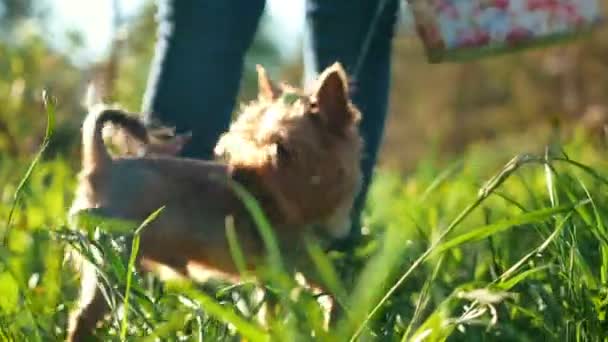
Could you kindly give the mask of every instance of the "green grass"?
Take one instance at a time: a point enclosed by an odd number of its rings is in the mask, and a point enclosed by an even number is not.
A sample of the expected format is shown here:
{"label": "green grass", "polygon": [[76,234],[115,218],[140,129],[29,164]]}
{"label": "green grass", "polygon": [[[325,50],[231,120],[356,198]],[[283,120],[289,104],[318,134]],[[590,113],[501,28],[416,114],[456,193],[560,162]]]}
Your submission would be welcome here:
{"label": "green grass", "polygon": [[[385,171],[377,176],[365,211],[365,240],[350,254],[337,252],[325,253],[313,242],[307,244],[314,266],[346,310],[342,319],[329,333],[323,329],[323,312],[316,295],[304,289],[286,271],[270,227],[248,194],[239,192],[254,213],[268,250],[268,265],[259,272],[258,282],[245,273],[242,284],[229,284],[218,281],[198,285],[187,281],[160,282],[153,276],[133,273],[133,258],[124,257],[127,239],[110,235],[100,228],[78,233],[67,228],[65,214],[71,200],[76,174],[65,159],[15,160],[0,156],[0,217],[5,224],[0,230],[7,240],[0,248],[0,340],[46,341],[64,338],[67,314],[77,297],[78,275],[64,255],[68,246],[81,252],[88,259],[96,263],[95,254],[101,252],[106,263],[98,265],[107,298],[113,307],[124,306],[97,333],[104,340],[237,340],[243,337],[250,341],[348,340],[417,341],[529,341],[548,340],[581,341],[607,341],[608,275],[608,179],[605,148],[579,135],[538,155],[523,154],[515,158],[492,150],[470,150],[445,168],[430,160],[421,162],[407,177]],[[265,328],[254,318],[269,295],[278,298],[276,313]],[[237,237],[231,236],[231,251],[243,265]]]}

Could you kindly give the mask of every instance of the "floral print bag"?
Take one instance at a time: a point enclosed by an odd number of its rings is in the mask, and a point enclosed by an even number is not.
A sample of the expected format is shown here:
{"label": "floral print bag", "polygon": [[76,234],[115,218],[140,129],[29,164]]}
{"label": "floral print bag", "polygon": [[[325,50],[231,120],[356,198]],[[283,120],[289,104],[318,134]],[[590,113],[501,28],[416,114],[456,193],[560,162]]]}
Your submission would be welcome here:
{"label": "floral print bag", "polygon": [[415,20],[418,33],[424,44],[429,61],[433,63],[445,61],[460,61],[490,54],[495,54],[520,50],[526,48],[554,43],[586,33],[600,22],[601,7],[599,0],[407,0]]}

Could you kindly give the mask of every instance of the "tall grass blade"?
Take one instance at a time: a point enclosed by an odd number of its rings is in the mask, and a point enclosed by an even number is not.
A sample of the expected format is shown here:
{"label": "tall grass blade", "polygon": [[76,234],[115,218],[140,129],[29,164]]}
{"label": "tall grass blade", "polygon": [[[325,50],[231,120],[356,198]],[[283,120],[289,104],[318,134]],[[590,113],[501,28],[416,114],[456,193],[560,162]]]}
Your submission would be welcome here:
{"label": "tall grass blade", "polygon": [[42,144],[33,160],[30,164],[26,172],[19,183],[13,196],[13,199],[2,237],[2,244],[6,247],[14,212],[19,202],[23,188],[29,180],[34,169],[42,157],[50,142],[53,133],[55,122],[55,100],[49,97],[49,94],[44,90],[42,94],[47,116],[47,124],[44,138]]}
{"label": "tall grass blade", "polygon": [[157,218],[164,209],[162,206],[146,218],[139,227],[135,230],[131,247],[131,251],[126,274],[127,275],[124,299],[123,304],[124,315],[121,323],[120,340],[125,342],[128,325],[129,303],[130,292],[133,273],[134,272],[136,259],[139,248],[141,235],[141,231]]}
{"label": "tall grass blade", "polygon": [[205,311],[208,314],[233,325],[240,334],[245,338],[253,342],[261,341],[270,341],[270,335],[238,315],[229,307],[225,307],[216,302],[213,298],[202,292],[194,289],[189,282],[171,282],[167,284],[170,289],[174,290],[180,294],[184,294],[189,297],[197,301]]}
{"label": "tall grass blade", "polygon": [[324,284],[334,295],[342,307],[346,309],[346,291],[336,271],[331,262],[323,252],[319,245],[311,240],[310,238],[306,238],[305,245],[314,265]]}
{"label": "tall grass blade", "polygon": [[229,183],[239,198],[244,204],[249,212],[252,216],[253,220],[261,235],[263,241],[267,250],[270,265],[276,273],[281,273],[283,270],[283,264],[281,259],[279,246],[270,223],[262,209],[257,201],[245,187],[238,183],[230,180]]}
{"label": "tall grass blade", "polygon": [[527,254],[507,270],[496,280],[505,286],[505,289],[508,289],[516,284],[510,284],[504,285],[507,279],[518,269],[531,258],[535,255],[543,252],[549,245],[561,232],[570,218],[573,212],[569,212],[558,224],[556,228],[542,244]]}
{"label": "tall grass blade", "polygon": [[368,262],[358,278],[357,285],[351,295],[349,302],[350,315],[342,319],[338,327],[338,331],[336,335],[342,337],[350,336],[355,332],[351,340],[358,336],[366,326],[369,319],[367,314],[382,295],[382,293],[386,288],[391,276],[391,272],[386,272],[386,270],[394,269],[400,261],[406,246],[401,241],[402,232],[396,226],[389,226],[382,241],[382,249]]}
{"label": "tall grass blade", "polygon": [[481,240],[515,226],[537,222],[541,222],[559,213],[565,213],[573,210],[576,206],[588,204],[589,200],[584,200],[574,205],[567,205],[555,208],[542,209],[526,213],[511,219],[503,220],[499,222],[474,229],[437,246],[434,251],[434,253],[441,253],[467,242]]}
{"label": "tall grass blade", "polygon": [[246,271],[246,264],[244,255],[241,247],[239,243],[234,224],[234,219],[232,216],[228,216],[225,221],[226,233],[229,249],[231,253],[232,257],[237,269],[241,275],[244,275]]}
{"label": "tall grass blade", "polygon": [[361,322],[350,340],[353,341],[358,337],[367,323],[377,312],[397,289],[401,286],[414,270],[418,268],[433,252],[447,236],[452,231],[474,210],[485,200],[492,194],[494,190],[501,186],[506,179],[510,177],[513,173],[523,165],[533,162],[538,162],[539,158],[534,156],[525,154],[516,156],[507,163],[500,172],[493,177],[479,190],[476,200],[464,209],[448,226],[439,236],[437,240],[424,252],[414,261],[410,267],[385,294],[369,313]]}

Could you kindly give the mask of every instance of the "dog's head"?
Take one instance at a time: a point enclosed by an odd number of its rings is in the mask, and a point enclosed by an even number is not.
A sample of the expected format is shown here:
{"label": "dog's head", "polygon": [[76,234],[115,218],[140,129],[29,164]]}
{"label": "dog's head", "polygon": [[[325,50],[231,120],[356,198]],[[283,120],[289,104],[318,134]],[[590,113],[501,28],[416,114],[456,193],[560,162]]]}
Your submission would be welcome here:
{"label": "dog's head", "polygon": [[273,197],[282,212],[283,219],[289,224],[306,224],[316,222],[331,222],[330,232],[341,236],[348,231],[348,212],[358,191],[361,176],[360,165],[362,141],[358,131],[359,112],[350,101],[346,75],[341,65],[336,63],[325,70],[318,78],[313,91],[305,92],[287,85],[275,86],[267,76],[263,68],[258,66],[259,95],[257,100],[242,109],[241,114],[219,141],[215,149],[216,155],[233,167],[252,172]]}

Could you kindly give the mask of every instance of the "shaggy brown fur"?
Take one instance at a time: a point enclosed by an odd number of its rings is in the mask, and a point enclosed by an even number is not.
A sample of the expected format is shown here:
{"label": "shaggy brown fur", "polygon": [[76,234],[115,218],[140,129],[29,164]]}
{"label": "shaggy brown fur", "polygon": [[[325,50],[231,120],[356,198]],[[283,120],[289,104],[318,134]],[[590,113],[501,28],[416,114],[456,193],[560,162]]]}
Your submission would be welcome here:
{"label": "shaggy brown fur", "polygon": [[[260,92],[258,100],[243,108],[242,113],[218,142],[215,151],[221,162],[214,162],[159,156],[111,158],[103,144],[102,131],[105,122],[110,121],[121,126],[140,140],[145,136],[134,120],[115,110],[100,110],[91,112],[83,124],[83,165],[76,197],[71,210],[71,215],[83,209],[95,208],[109,217],[140,221],[162,206],[166,206],[159,217],[142,231],[139,266],[147,270],[147,265],[159,264],[167,266],[184,275],[189,275],[192,265],[233,277],[238,275],[229,250],[225,230],[225,218],[230,215],[234,218],[235,228],[249,267],[254,268],[264,253],[263,245],[250,217],[226,181],[234,180],[245,186],[259,201],[270,219],[283,251],[291,251],[288,262],[296,265],[300,258],[294,255],[302,241],[302,235],[311,225],[320,224],[333,238],[345,235],[350,227],[349,212],[359,187],[361,139],[358,131],[359,113],[349,100],[345,73],[338,63],[321,73],[316,88],[309,95],[285,85],[281,90],[272,84],[262,68],[258,67]],[[81,306],[71,315],[68,341],[82,341],[90,337],[96,325],[107,312],[108,307],[96,282],[96,271],[85,263],[82,278]]]}

